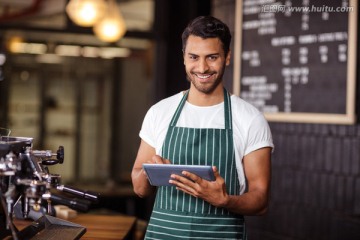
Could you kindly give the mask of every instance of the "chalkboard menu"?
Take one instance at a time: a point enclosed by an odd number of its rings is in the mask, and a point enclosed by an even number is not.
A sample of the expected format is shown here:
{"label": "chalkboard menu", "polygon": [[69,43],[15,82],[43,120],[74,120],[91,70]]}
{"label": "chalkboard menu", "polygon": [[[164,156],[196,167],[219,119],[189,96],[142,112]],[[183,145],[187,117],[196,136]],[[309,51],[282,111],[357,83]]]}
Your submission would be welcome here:
{"label": "chalkboard menu", "polygon": [[320,0],[238,0],[236,10],[236,31],[237,35],[235,39],[234,92],[261,110],[269,121],[323,123],[352,124],[356,121],[355,112],[355,92],[357,17],[358,8],[356,0],[340,0],[334,1]]}

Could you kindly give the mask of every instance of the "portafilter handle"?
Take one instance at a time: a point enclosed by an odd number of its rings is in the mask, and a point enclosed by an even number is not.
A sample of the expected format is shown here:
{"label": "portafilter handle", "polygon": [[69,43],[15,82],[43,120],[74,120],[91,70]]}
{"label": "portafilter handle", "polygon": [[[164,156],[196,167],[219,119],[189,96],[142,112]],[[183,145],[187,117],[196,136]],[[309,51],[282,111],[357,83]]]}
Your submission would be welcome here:
{"label": "portafilter handle", "polygon": [[59,185],[58,187],[57,185],[57,190],[67,193],[73,194],[75,195],[91,201],[94,202],[98,202],[98,200],[99,194],[91,191],[86,191],[80,190],[76,188],[63,185]]}
{"label": "portafilter handle", "polygon": [[64,205],[76,210],[82,211],[83,212],[87,212],[89,209],[91,202],[87,200],[74,198],[70,198],[51,193],[50,198],[50,200],[52,203]]}

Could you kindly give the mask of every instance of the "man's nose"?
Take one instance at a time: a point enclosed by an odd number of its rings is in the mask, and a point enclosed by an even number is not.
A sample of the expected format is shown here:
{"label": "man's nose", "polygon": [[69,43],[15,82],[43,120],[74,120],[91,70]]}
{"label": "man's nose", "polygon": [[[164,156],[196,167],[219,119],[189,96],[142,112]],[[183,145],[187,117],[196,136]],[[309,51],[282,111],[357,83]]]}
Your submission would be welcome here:
{"label": "man's nose", "polygon": [[198,64],[198,69],[200,73],[204,73],[208,71],[209,70],[209,66],[206,60],[207,59],[200,59],[199,63]]}

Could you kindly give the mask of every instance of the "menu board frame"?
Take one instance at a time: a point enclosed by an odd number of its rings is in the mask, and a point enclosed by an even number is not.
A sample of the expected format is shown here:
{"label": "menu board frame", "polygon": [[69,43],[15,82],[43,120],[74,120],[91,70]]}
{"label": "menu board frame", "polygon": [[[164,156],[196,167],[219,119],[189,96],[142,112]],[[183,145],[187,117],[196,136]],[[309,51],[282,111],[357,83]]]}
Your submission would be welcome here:
{"label": "menu board frame", "polygon": [[[353,11],[348,11],[348,31],[347,29],[348,37],[347,63],[346,96],[346,109],[344,109],[345,114],[298,112],[279,112],[273,113],[263,112],[268,121],[281,122],[310,123],[339,124],[347,124],[351,125],[356,123],[355,102],[356,104],[356,69],[357,47],[357,33],[358,25],[357,27],[358,4],[357,0],[349,0],[349,6],[353,7]],[[234,59],[234,68],[233,91],[234,94],[240,96],[241,90],[241,71],[242,39],[242,6],[243,0],[236,0],[235,17],[235,28]],[[316,104],[316,99],[314,99],[314,104]],[[321,97],[321,93],[319,93],[319,97]]]}

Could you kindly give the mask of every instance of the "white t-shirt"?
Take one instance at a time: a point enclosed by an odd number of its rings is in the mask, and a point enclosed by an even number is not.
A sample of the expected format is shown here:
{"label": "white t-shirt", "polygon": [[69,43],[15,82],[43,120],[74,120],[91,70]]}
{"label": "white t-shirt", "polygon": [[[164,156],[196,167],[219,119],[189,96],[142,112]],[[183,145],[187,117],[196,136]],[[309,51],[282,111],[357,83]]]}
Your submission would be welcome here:
{"label": "white t-shirt", "polygon": [[[262,113],[257,110],[256,108],[235,95],[231,95],[232,118],[233,134],[236,164],[240,185],[240,193],[244,193],[246,184],[242,160],[245,155],[260,148],[267,147],[274,147],[271,132],[269,126]],[[182,92],[162,100],[151,107],[148,111],[144,119],[141,130],[139,135],[142,139],[156,150],[156,154],[161,155],[162,146],[171,120],[183,96]],[[180,127],[201,128],[218,128],[225,129],[224,112],[224,102],[211,106],[202,107],[193,105],[188,102],[186,102],[182,110],[176,126]]]}

